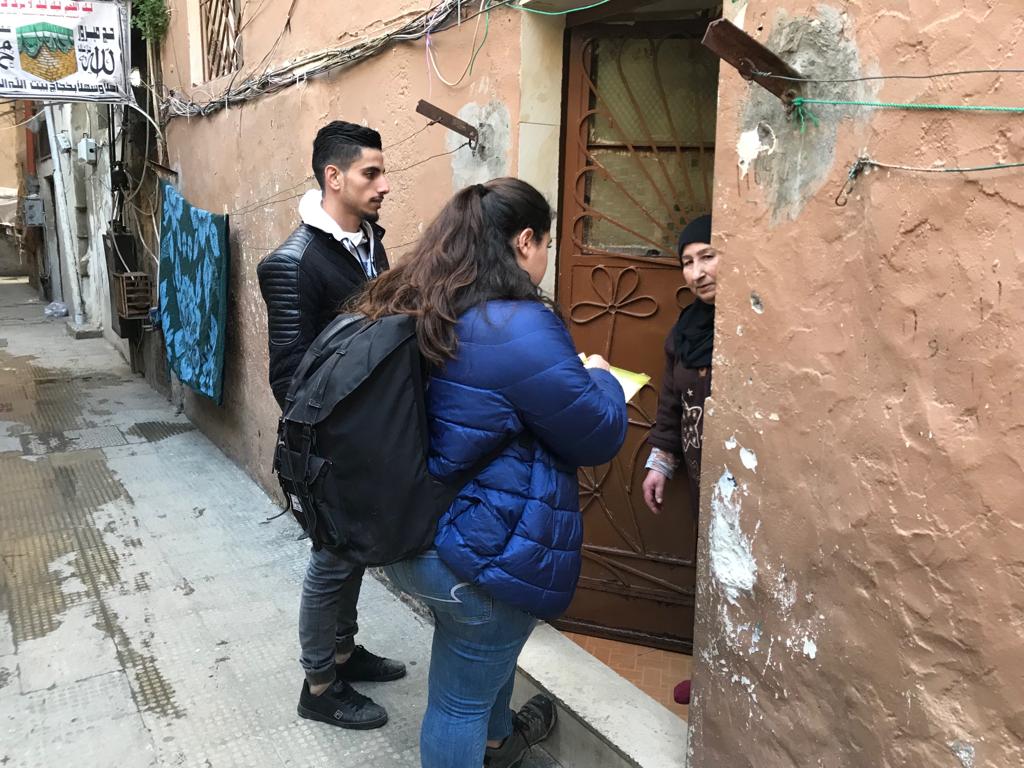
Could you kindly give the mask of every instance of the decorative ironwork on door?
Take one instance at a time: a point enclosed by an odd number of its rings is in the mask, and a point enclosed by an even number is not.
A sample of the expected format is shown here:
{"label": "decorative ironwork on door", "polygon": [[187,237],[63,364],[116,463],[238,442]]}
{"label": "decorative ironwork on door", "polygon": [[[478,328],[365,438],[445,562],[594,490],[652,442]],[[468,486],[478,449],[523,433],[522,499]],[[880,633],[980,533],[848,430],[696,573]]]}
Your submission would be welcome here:
{"label": "decorative ironwork on door", "polygon": [[581,508],[585,517],[584,567],[577,596],[560,625],[565,628],[680,650],[692,648],[696,527],[683,487],[671,483],[662,516],[654,516],[643,503],[641,488],[648,449],[645,441],[655,419],[658,390],[665,366],[664,343],[681,307],[688,303],[675,250],[678,233],[687,221],[710,210],[712,183],[718,71],[718,60],[698,43],[707,22],[575,29],[570,39],[558,294],[579,350],[604,355],[616,365],[653,374],[654,380],[629,406],[631,424],[625,447],[612,464],[580,471]]}

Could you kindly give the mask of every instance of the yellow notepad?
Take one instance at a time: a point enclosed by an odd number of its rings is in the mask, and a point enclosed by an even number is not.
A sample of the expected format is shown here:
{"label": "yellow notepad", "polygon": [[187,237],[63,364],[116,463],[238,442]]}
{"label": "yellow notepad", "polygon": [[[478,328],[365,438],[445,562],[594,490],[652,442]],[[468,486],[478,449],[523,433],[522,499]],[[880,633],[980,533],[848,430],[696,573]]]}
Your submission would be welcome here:
{"label": "yellow notepad", "polygon": [[[640,391],[644,387],[651,381],[651,377],[646,374],[633,372],[612,366],[609,372],[613,375],[623,388],[627,402],[631,401]],[[578,356],[585,365],[589,355],[582,353]]]}

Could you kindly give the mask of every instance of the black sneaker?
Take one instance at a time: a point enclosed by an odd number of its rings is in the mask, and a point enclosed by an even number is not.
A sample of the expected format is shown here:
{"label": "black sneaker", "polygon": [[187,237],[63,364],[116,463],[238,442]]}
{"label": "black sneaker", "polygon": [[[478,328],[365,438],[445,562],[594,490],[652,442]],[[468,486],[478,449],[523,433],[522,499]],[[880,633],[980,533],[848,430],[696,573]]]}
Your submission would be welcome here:
{"label": "black sneaker", "polygon": [[337,679],[349,682],[384,682],[396,680],[406,675],[406,665],[398,661],[378,656],[368,651],[362,645],[356,645],[352,654],[346,662],[335,666]]}
{"label": "black sneaker", "polygon": [[310,692],[308,681],[304,681],[297,710],[301,717],[348,729],[367,730],[379,728],[387,722],[388,716],[384,708],[378,705],[369,698],[357,692],[346,681],[336,680],[327,691],[316,697]]}
{"label": "black sneaker", "polygon": [[547,738],[555,726],[557,718],[557,711],[553,700],[541,693],[532,698],[515,714],[513,722],[513,732],[499,748],[486,748],[484,763],[485,768],[518,768],[531,747]]}

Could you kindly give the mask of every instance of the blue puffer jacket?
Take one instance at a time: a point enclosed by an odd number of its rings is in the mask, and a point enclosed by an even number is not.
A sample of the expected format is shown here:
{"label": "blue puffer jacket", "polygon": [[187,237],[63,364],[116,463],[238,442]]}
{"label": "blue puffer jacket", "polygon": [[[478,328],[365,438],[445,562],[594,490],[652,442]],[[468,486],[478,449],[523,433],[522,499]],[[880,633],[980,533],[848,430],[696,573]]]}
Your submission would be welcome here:
{"label": "blue puffer jacket", "polygon": [[576,468],[610,462],[624,443],[628,419],[622,388],[609,372],[584,369],[565,326],[541,303],[530,301],[494,301],[468,311],[458,322],[459,355],[431,378],[427,399],[431,441],[429,466],[432,474],[442,479],[468,467],[495,448],[505,436],[525,432],[535,440],[516,442],[465,488],[439,522],[436,544],[440,557],[457,576],[486,590],[495,598],[541,618],[557,617],[569,606],[580,574],[583,521],[579,508]]}

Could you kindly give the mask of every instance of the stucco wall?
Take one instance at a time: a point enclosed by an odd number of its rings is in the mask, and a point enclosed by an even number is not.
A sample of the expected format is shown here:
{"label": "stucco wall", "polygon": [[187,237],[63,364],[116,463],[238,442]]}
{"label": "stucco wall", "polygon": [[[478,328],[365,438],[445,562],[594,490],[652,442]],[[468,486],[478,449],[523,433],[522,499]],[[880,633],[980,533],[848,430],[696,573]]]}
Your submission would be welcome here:
{"label": "stucco wall", "polygon": [[0,187],[18,188],[17,149],[18,129],[14,127],[19,120],[17,116],[23,113],[20,109],[16,109],[11,102],[0,106]]}
{"label": "stucco wall", "polygon": [[[1024,131],[1017,117],[991,114],[815,109],[820,126],[788,122],[778,102],[723,66],[717,144],[714,238],[723,258],[718,299],[714,399],[708,405],[705,437],[696,701],[691,711],[693,766],[852,766],[1016,766],[1024,764],[1024,665],[1020,664],[1024,618],[1024,412],[1020,394],[1024,380],[1024,171],[939,175],[878,170],[859,178],[845,208],[833,202],[861,151],[883,162],[922,166],[1024,161]],[[830,8],[792,0],[725,3],[755,38],[783,48],[805,75],[905,74],[1019,65],[1024,29],[1016,5],[975,0],[851,0]],[[807,95],[923,102],[1021,105],[1024,78],[984,75],[809,87]],[[742,177],[737,143],[762,121],[778,139],[774,154],[763,153]]]}
{"label": "stucco wall", "polygon": [[[313,180],[294,186],[310,175],[311,142],[318,128],[334,118],[366,123],[382,133],[392,190],[381,212],[381,225],[387,229],[385,244],[393,261],[408,253],[410,243],[453,191],[453,185],[515,172],[519,131],[520,16],[507,8],[493,11],[488,39],[465,86],[454,90],[427,76],[423,41],[399,44],[365,62],[207,118],[172,120],[167,132],[170,164],[179,172],[178,184],[190,202],[216,212],[233,211],[276,194],[288,199],[315,185]],[[186,395],[186,410],[202,429],[269,488],[277,487],[269,471],[278,411],[267,383],[266,315],[254,271],[260,259],[284,239],[298,222],[297,199],[289,199],[231,217],[231,286],[224,405],[219,407],[199,397]],[[328,13],[322,4],[295,3],[290,32],[283,33],[269,62],[279,63],[299,53],[349,43],[402,23],[423,9],[422,4],[408,0],[365,1],[347,3],[344,15]],[[467,149],[403,171],[406,167],[463,143],[438,125],[391,149],[386,148],[426,125],[414,108],[421,97],[470,120],[487,119],[491,128],[485,154],[475,156]],[[263,59],[280,35],[292,0],[267,0],[243,32],[244,76]],[[162,49],[166,86],[188,91],[190,79],[185,2],[175,3],[171,32]],[[444,75],[456,79],[471,55],[475,21],[431,38]],[[198,97],[222,90],[228,78],[193,90]]]}

